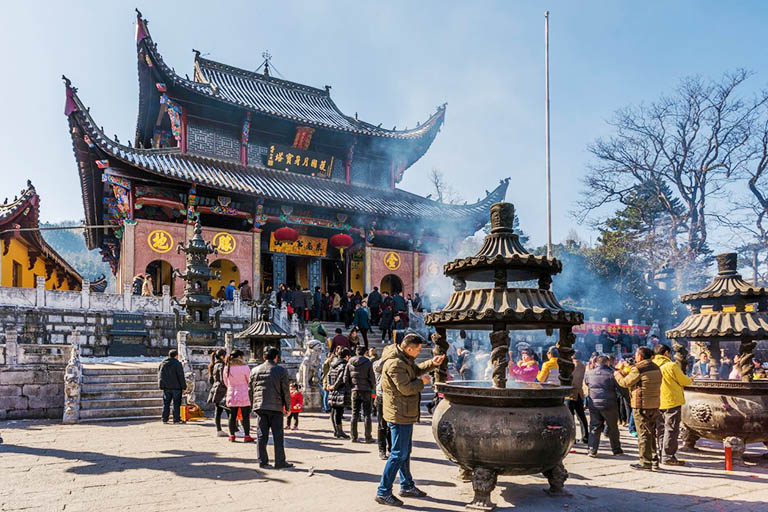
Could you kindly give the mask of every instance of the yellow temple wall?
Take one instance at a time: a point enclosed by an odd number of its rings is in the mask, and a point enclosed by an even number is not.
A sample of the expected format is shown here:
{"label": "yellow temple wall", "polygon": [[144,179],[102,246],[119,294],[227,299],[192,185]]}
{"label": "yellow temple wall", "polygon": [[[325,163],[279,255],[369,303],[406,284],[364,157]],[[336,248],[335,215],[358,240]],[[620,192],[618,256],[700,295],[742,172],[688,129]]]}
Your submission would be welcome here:
{"label": "yellow temple wall", "polygon": [[[20,286],[26,288],[35,288],[35,276],[46,276],[45,266],[46,262],[46,258],[40,255],[31,270],[28,269],[29,263],[29,246],[25,243],[15,238],[11,238],[7,253],[0,257],[1,278],[0,285],[9,287],[13,285],[13,265],[14,261],[20,264],[21,271],[20,275],[21,279]],[[58,278],[57,272],[53,271],[50,279],[46,280],[45,288],[51,290],[57,282]],[[69,290],[68,282],[64,279],[59,290]]]}

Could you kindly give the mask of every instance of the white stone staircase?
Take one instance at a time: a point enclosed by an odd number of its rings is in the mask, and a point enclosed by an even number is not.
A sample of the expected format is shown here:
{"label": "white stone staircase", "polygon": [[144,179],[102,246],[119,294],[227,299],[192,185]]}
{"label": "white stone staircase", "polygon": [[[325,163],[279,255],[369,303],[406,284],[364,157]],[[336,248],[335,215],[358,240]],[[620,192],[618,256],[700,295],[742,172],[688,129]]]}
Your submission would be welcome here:
{"label": "white stone staircase", "polygon": [[159,362],[119,362],[115,363],[83,363],[82,390],[80,408],[80,422],[94,422],[160,419],[162,410],[162,391],[158,389],[157,376]]}

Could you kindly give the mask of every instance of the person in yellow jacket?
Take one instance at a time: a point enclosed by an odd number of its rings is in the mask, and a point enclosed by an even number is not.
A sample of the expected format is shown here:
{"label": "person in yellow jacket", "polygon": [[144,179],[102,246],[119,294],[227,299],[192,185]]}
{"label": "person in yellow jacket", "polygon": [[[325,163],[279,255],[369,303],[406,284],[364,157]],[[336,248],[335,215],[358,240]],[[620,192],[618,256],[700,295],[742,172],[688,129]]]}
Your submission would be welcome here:
{"label": "person in yellow jacket", "polygon": [[560,383],[559,379],[558,352],[556,347],[552,346],[547,352],[548,360],[544,362],[537,376],[538,382],[544,382],[558,384]]}
{"label": "person in yellow jacket", "polygon": [[692,383],[692,379],[683,372],[680,365],[670,359],[671,351],[669,346],[659,343],[654,349],[654,356],[653,361],[660,369],[662,376],[662,381],[660,395],[660,414],[657,419],[657,448],[659,460],[665,465],[682,466],[686,463],[676,458],[681,418],[681,407],[685,402],[684,392],[683,388]]}

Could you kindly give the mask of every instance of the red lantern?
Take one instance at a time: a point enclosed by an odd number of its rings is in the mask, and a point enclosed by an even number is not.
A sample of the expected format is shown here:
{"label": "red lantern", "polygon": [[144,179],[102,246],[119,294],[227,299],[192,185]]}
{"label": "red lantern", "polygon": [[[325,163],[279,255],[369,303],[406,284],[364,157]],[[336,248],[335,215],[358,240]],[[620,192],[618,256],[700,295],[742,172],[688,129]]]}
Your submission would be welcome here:
{"label": "red lantern", "polygon": [[331,236],[329,240],[331,246],[339,250],[342,257],[343,257],[343,251],[348,248],[352,246],[354,242],[351,236],[345,233],[341,233]]}
{"label": "red lantern", "polygon": [[299,236],[298,232],[294,229],[289,227],[284,227],[274,230],[273,235],[276,241],[281,242],[295,242],[298,240]]}

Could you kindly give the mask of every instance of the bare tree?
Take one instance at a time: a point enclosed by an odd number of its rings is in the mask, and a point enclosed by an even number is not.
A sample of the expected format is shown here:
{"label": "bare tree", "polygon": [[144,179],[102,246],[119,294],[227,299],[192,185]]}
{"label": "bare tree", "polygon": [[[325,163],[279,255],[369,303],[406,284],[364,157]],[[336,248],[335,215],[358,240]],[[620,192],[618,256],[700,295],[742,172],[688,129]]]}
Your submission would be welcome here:
{"label": "bare tree", "polygon": [[709,232],[707,221],[710,216],[709,200],[721,196],[728,178],[744,169],[751,157],[752,130],[760,110],[768,98],[747,101],[740,97],[739,87],[751,75],[747,71],[739,70],[725,75],[718,81],[706,81],[698,77],[684,79],[674,93],[648,105],[625,108],[617,112],[611,124],[615,129],[615,134],[607,139],[599,139],[588,148],[597,161],[590,167],[585,183],[586,187],[576,213],[578,219],[583,220],[599,212],[606,204],[628,205],[639,186],[652,188],[665,214],[663,224],[664,234],[663,239],[672,264],[683,268],[696,263],[709,253],[707,242]]}
{"label": "bare tree", "polygon": [[433,168],[429,175],[429,180],[432,186],[435,200],[442,203],[451,204],[456,204],[462,201],[461,197],[456,192],[451,184],[447,181],[443,172],[437,168]]}

